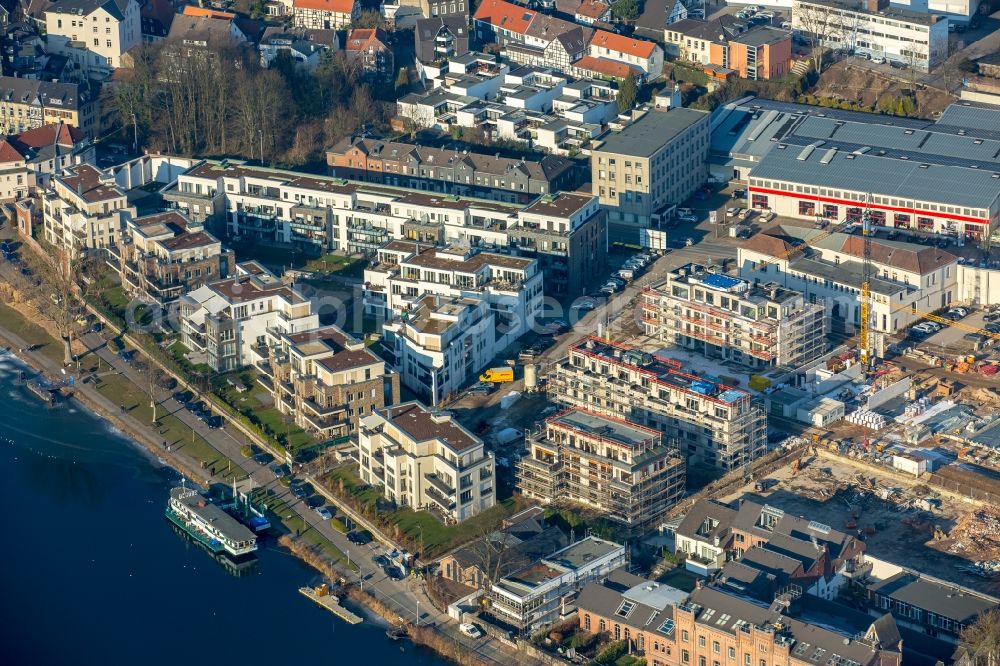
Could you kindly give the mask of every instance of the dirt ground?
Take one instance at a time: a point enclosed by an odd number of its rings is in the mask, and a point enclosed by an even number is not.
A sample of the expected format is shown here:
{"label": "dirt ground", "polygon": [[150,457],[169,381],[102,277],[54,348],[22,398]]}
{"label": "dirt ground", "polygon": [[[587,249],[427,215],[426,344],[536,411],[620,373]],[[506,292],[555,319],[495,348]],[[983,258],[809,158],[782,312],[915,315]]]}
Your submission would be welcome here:
{"label": "dirt ground", "polygon": [[[898,80],[886,78],[880,73],[854,66],[847,62],[838,62],[827,69],[820,78],[813,94],[818,97],[835,97],[854,102],[860,102],[868,106],[876,106],[877,100],[886,95],[898,96],[902,90],[912,88],[905,72],[900,72]],[[916,92],[917,114],[921,117],[932,118],[956,100],[954,96],[934,88],[925,88]]]}
{"label": "dirt ground", "polygon": [[[768,477],[779,482],[765,493],[755,493],[752,484],[722,500],[729,502],[744,494],[793,514],[803,516],[843,531],[873,531],[863,536],[871,556],[993,594],[1000,594],[1000,576],[976,572],[973,560],[964,556],[965,547],[956,527],[961,522],[966,525],[976,508],[969,504],[941,496],[917,481],[907,482],[894,477],[882,476],[873,468],[866,468],[863,474],[855,466],[822,456],[816,457],[806,456],[806,466],[797,473],[786,466]],[[918,498],[931,498],[940,503],[930,512],[906,506]],[[898,488],[898,501],[887,501],[880,498],[877,490],[882,488]],[[934,539],[934,531],[937,526],[946,534],[945,539]],[[876,482],[873,488],[869,483],[873,478]]]}

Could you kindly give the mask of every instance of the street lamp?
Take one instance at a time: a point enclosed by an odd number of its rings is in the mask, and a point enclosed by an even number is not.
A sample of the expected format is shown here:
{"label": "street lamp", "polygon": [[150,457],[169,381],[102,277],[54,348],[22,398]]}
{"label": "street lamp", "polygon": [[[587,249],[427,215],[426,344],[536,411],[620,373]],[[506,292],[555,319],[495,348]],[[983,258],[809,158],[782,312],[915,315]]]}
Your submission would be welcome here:
{"label": "street lamp", "polygon": [[418,597],[416,600],[416,617],[415,626],[419,627],[420,625],[420,615],[419,608],[420,602]]}

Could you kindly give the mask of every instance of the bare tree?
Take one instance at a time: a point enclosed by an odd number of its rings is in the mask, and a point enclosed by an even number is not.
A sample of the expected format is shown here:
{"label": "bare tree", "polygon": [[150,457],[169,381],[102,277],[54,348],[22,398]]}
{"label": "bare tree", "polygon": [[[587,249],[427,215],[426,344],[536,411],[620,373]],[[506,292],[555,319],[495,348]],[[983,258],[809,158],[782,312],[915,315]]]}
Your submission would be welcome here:
{"label": "bare tree", "polygon": [[964,629],[961,634],[962,643],[968,650],[968,663],[972,666],[1000,666],[1000,612],[996,609],[991,609],[980,614],[976,621]]}
{"label": "bare tree", "polygon": [[837,10],[832,7],[813,4],[796,4],[793,13],[793,19],[809,40],[812,54],[816,67],[817,73],[822,73],[825,51],[829,45],[842,42],[845,35],[845,27]]}
{"label": "bare tree", "polygon": [[498,581],[504,574],[513,554],[510,548],[511,542],[511,537],[504,529],[502,516],[491,520],[484,520],[478,525],[475,538],[468,546],[475,554],[475,558],[485,577],[481,584],[487,588],[490,583]]}

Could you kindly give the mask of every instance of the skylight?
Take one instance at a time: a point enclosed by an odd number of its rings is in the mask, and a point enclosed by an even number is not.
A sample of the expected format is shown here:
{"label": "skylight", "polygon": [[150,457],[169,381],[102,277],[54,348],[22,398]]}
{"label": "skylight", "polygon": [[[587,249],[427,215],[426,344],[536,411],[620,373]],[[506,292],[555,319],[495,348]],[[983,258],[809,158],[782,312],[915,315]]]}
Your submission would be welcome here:
{"label": "skylight", "polygon": [[628,600],[624,600],[615,614],[624,618],[628,616],[635,606],[635,602]]}
{"label": "skylight", "polygon": [[666,619],[661,625],[658,630],[662,633],[668,636],[672,635],[674,630],[675,624],[673,619]]}

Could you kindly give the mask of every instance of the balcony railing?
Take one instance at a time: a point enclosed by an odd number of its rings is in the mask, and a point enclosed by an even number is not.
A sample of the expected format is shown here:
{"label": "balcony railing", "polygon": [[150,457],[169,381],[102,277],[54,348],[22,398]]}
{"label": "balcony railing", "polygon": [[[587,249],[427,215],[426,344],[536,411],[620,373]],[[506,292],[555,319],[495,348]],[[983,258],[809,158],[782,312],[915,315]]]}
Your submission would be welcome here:
{"label": "balcony railing", "polygon": [[438,476],[435,474],[426,474],[425,477],[430,484],[444,495],[450,497],[455,494],[455,489],[449,485]]}

